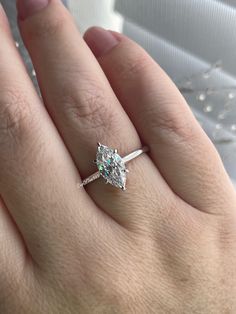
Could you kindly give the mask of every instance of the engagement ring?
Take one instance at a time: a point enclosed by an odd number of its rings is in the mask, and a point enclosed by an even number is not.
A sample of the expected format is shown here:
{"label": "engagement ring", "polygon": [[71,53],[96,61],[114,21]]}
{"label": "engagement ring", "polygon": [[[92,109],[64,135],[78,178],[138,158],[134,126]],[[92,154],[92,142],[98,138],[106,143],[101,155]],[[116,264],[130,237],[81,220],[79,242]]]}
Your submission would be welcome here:
{"label": "engagement ring", "polygon": [[129,172],[125,165],[128,162],[144,153],[148,152],[149,149],[146,146],[133,152],[122,158],[118,153],[117,149],[113,149],[99,143],[98,144],[96,159],[94,162],[97,165],[98,171],[87,178],[83,180],[82,184],[80,186],[84,186],[100,177],[104,178],[106,183],[108,183],[123,190],[127,189],[126,188],[126,174]]}

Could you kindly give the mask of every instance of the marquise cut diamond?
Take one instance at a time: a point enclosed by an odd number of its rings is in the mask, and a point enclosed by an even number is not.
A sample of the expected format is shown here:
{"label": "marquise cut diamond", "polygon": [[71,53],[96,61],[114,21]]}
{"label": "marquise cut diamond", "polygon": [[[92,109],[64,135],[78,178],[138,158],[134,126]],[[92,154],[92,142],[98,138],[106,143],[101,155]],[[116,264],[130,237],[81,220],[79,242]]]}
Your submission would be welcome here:
{"label": "marquise cut diamond", "polygon": [[96,158],[96,163],[99,171],[101,175],[106,181],[106,182],[111,184],[114,186],[122,189],[125,190],[126,180],[126,172],[127,172],[124,161],[122,159],[115,149],[113,149],[99,143]]}

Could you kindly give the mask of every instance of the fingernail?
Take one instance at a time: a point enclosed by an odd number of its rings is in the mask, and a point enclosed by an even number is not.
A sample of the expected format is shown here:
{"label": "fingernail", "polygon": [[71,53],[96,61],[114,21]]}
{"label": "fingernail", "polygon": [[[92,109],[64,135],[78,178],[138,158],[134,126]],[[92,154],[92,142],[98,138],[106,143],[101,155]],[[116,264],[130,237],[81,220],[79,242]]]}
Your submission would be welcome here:
{"label": "fingernail", "polygon": [[84,38],[86,42],[92,51],[94,55],[98,58],[107,53],[118,44],[120,40],[115,36],[114,36],[112,32],[99,27],[94,27],[90,29],[85,33]]}
{"label": "fingernail", "polygon": [[17,0],[17,4],[18,14],[19,19],[24,20],[28,17],[41,10],[47,6],[49,2],[49,0]]}

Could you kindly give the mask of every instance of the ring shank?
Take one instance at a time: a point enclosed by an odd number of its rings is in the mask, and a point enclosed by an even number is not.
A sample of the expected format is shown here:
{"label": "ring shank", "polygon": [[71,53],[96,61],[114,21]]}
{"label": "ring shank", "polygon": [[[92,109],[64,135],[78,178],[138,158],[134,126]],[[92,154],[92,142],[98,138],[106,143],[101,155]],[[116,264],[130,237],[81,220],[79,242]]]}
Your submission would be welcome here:
{"label": "ring shank", "polygon": [[122,158],[124,162],[125,163],[126,163],[136,158],[142,154],[147,152],[148,151],[148,147],[144,146],[146,147],[144,147],[133,152],[132,152],[126,156]]}

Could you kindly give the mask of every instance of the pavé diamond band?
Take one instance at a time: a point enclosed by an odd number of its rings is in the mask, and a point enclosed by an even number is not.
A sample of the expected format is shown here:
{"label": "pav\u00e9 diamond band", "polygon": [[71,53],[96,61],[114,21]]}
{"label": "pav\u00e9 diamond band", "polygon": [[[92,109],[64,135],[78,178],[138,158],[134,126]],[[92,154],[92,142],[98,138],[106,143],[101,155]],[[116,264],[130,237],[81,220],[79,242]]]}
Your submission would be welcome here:
{"label": "pav\u00e9 diamond band", "polygon": [[139,156],[144,153],[148,152],[149,149],[146,146],[133,152],[122,158],[118,153],[117,149],[113,149],[99,143],[98,144],[96,159],[94,162],[97,165],[98,171],[87,178],[83,180],[82,184],[80,186],[84,186],[102,176],[108,184],[109,183],[114,186],[124,190],[126,189],[126,174],[129,172],[125,165],[128,162]]}

